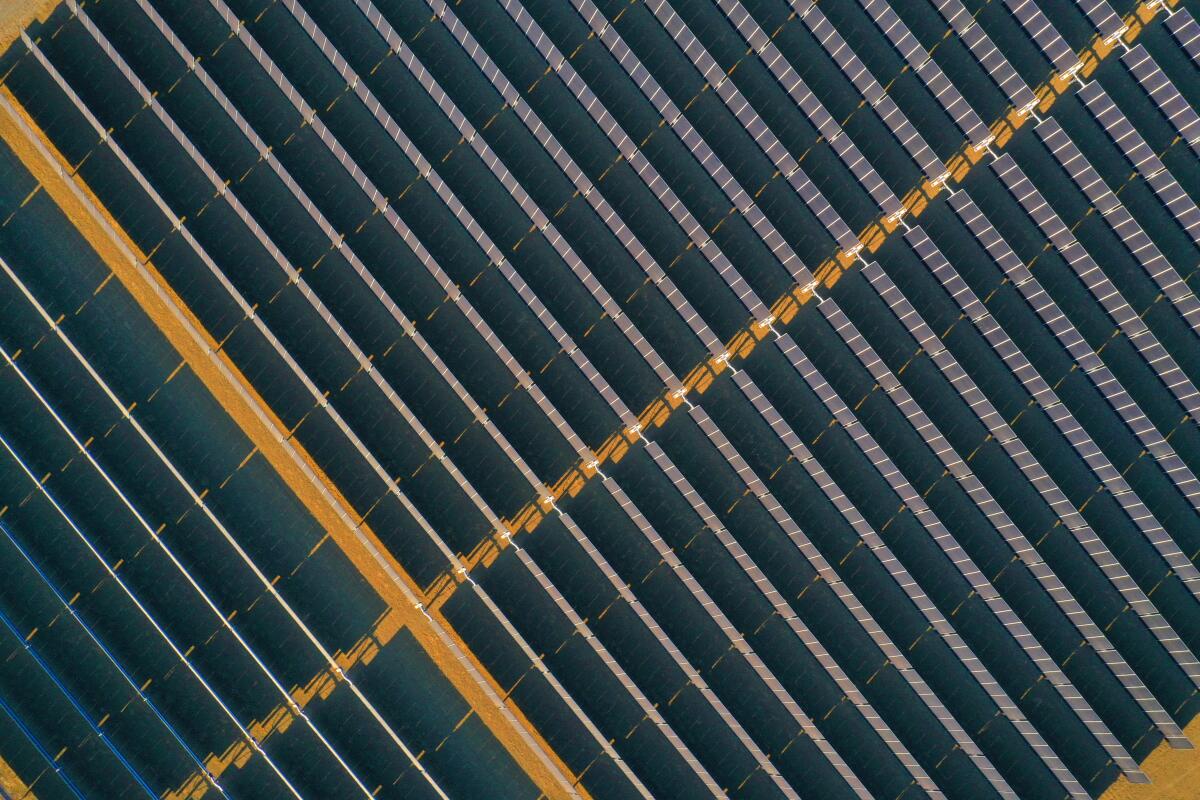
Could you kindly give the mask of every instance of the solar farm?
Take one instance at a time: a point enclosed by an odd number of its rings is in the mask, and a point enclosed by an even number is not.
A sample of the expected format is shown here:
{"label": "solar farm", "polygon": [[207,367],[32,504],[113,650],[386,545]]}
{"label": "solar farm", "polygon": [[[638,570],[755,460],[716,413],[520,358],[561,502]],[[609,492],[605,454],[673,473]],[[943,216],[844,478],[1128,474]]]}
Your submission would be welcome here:
{"label": "solar farm", "polygon": [[32,0],[0,6],[0,800],[422,799],[1195,800],[1200,792],[1200,432],[1200,3],[1180,0]]}

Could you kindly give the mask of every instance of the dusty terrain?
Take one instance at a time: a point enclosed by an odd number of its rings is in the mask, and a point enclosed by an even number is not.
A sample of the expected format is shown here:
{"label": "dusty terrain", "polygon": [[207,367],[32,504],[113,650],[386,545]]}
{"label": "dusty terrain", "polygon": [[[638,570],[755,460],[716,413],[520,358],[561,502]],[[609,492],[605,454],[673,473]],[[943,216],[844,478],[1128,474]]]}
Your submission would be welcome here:
{"label": "dusty terrain", "polygon": [[[1123,777],[1103,795],[1101,800],[1194,800],[1200,796],[1200,749],[1184,750],[1173,750],[1163,743],[1143,762],[1143,769],[1153,782],[1149,784],[1131,784]],[[1200,742],[1200,717],[1192,721],[1184,730],[1188,737],[1193,743]]]}

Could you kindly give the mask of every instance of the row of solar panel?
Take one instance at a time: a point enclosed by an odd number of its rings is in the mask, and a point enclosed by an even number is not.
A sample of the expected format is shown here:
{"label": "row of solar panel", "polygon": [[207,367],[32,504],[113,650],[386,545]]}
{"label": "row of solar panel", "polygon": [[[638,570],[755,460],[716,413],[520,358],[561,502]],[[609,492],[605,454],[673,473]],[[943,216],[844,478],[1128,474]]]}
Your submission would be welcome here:
{"label": "row of solar panel", "polygon": [[[460,723],[465,703],[446,703],[447,692],[428,672],[436,672],[410,638],[360,667],[352,678],[374,700],[379,720],[349,692],[329,708],[308,708],[308,720],[295,709],[314,676],[333,669],[330,652],[349,653],[358,635],[386,610],[365,583],[335,550],[319,547],[323,534],[163,342],[132,299],[109,282],[91,296],[106,274],[82,241],[63,232],[69,223],[44,195],[30,200],[33,182],[7,153],[3,388],[12,425],[5,427],[5,620],[18,656],[9,659],[5,675],[4,734],[49,757],[36,784],[38,796],[159,796],[164,789],[195,790],[183,779],[206,770],[224,771],[230,793],[355,790],[337,761],[322,762],[320,741],[310,737],[333,718],[345,727],[347,717],[436,743]],[[445,755],[449,765],[465,751],[480,754],[476,785],[515,780],[514,786],[529,786],[478,729],[464,733]],[[269,739],[274,727],[310,729],[290,732],[310,767],[283,778],[270,758],[259,758],[255,739]],[[399,750],[389,763],[404,776],[400,787],[417,792],[427,781]],[[220,484],[219,496],[190,490]],[[207,760],[211,752],[225,760],[220,770]]]}
{"label": "row of solar panel", "polygon": [[[453,552],[467,552],[499,526],[499,516],[516,510],[510,505],[540,492],[555,476],[589,454],[584,442],[599,442],[603,435],[620,425],[630,425],[629,405],[637,408],[655,388],[649,376],[678,373],[706,349],[716,355],[718,334],[726,335],[744,322],[747,314],[764,320],[766,309],[756,292],[777,291],[789,281],[809,276],[786,238],[772,227],[787,224],[779,220],[779,204],[762,211],[752,198],[761,192],[746,192],[724,163],[746,173],[745,161],[722,158],[708,144],[717,141],[697,130],[679,108],[686,106],[682,100],[669,100],[669,92],[684,89],[660,86],[597,9],[580,3],[580,17],[568,21],[558,9],[536,9],[542,21],[569,32],[559,34],[561,51],[518,3],[505,8],[607,135],[610,152],[619,152],[656,197],[647,198],[642,187],[637,193],[605,192],[611,156],[595,156],[587,143],[576,145],[580,158],[586,158],[590,171],[576,166],[567,150],[547,148],[541,119],[552,120],[535,89],[527,91],[520,104],[509,101],[527,130],[514,127],[516,121],[493,122],[487,115],[500,104],[488,100],[482,80],[507,99],[514,90],[495,65],[490,68],[486,49],[472,46],[472,35],[494,34],[490,28],[472,31],[454,18],[450,9],[435,7],[440,17],[432,22],[404,9],[389,9],[390,17],[373,10],[366,2],[362,21],[344,23],[327,8],[313,8],[322,28],[336,38],[325,41],[307,11],[287,2],[260,15],[257,8],[238,8],[239,16],[255,22],[241,26],[236,16],[217,2],[218,15],[186,14],[164,4],[171,26],[156,21],[148,4],[138,3],[148,24],[169,35],[155,40],[125,28],[137,14],[121,15],[109,10],[119,4],[101,4],[85,19],[84,12],[53,39],[35,46],[37,69],[23,65],[10,78],[10,83],[75,164],[91,153],[81,169],[103,200],[116,179],[97,164],[108,153],[128,153],[128,162],[107,168],[132,172],[144,169],[143,191],[163,191],[162,214],[118,211],[118,217],[195,309],[213,308],[227,301],[217,292],[218,281],[227,287],[220,291],[236,298],[243,314],[307,391],[284,393],[300,384],[277,371],[255,382],[286,422],[305,420],[297,434],[315,453],[331,446],[328,431],[316,432],[309,408],[328,415],[352,444],[338,453],[339,462],[349,454],[353,462],[324,464],[362,509],[384,496],[411,503],[431,520],[424,537],[442,553],[436,556],[428,544],[415,551],[416,541],[396,538],[397,556],[417,576],[462,566]],[[673,418],[664,430],[664,441],[646,445],[647,460],[639,448],[610,475],[570,502],[579,526],[566,513],[540,526],[524,548],[511,552],[478,577],[482,586],[471,583],[472,592],[516,643],[545,653],[564,652],[558,640],[582,637],[584,651],[563,655],[561,664],[582,663],[571,658],[591,657],[607,665],[606,670],[634,705],[615,711],[609,704],[620,698],[602,694],[590,681],[605,679],[560,669],[562,686],[548,674],[538,658],[529,665],[509,668],[532,670],[546,680],[580,725],[588,729],[594,721],[591,751],[580,763],[602,751],[634,788],[642,788],[639,777],[652,792],[690,791],[680,777],[688,772],[708,787],[737,785],[738,776],[759,775],[755,788],[788,793],[802,775],[823,761],[839,773],[846,786],[860,786],[860,792],[885,793],[914,780],[931,795],[942,785],[952,795],[989,782],[998,793],[1009,791],[1005,780],[1027,782],[1019,787],[1022,796],[1039,796],[1039,791],[1084,791],[1070,773],[1092,782],[1107,758],[1115,760],[1125,771],[1137,771],[1127,751],[1142,752],[1155,737],[1146,738],[1147,721],[1163,735],[1180,737],[1177,727],[1155,697],[1190,698],[1193,663],[1187,643],[1180,642],[1142,592],[1158,586],[1149,570],[1105,589],[1088,584],[1088,594],[1123,591],[1143,627],[1129,633],[1139,641],[1154,635],[1164,655],[1139,672],[1125,665],[1125,658],[1153,658],[1118,646],[1115,648],[1079,613],[1079,605],[1057,586],[1052,575],[1029,563],[1028,570],[1059,609],[1032,612],[1040,597],[1011,575],[1024,568],[986,569],[983,573],[974,564],[986,555],[993,560],[1000,541],[1024,559],[1031,549],[1020,529],[1003,515],[1016,511],[1002,508],[955,453],[969,452],[950,445],[924,414],[952,414],[940,406],[953,401],[953,393],[919,405],[831,299],[820,303],[823,318],[805,318],[794,335],[804,343],[804,353],[786,336],[779,355],[790,361],[791,377],[757,352],[735,380],[745,400],[713,387],[704,404],[721,404],[730,423],[721,428],[699,407],[689,413],[695,428]],[[699,583],[681,562],[671,567],[695,603],[712,605],[712,591],[720,608],[710,621],[727,633],[721,637],[761,682],[753,684],[761,698],[774,700],[786,714],[781,720],[750,712],[754,698],[744,680],[711,673],[706,684],[694,664],[705,664],[699,643],[684,643],[683,635],[696,636],[694,627],[671,605],[656,605],[654,618],[621,591],[619,573],[600,558],[594,562],[609,583],[583,580],[587,573],[555,561],[564,548],[570,551],[566,537],[598,555],[610,534],[603,527],[589,526],[585,516],[604,491],[627,511],[623,525],[634,524],[653,541],[656,530],[670,531],[667,541],[702,571]],[[868,522],[857,517],[852,505],[840,508],[842,529],[855,530],[854,543],[839,550],[832,534],[823,532],[815,550],[784,510],[811,512],[795,497],[779,492],[783,505],[742,465],[752,451],[741,433],[739,450],[721,431],[754,424],[759,414],[771,414],[750,374],[770,379],[783,414],[778,420],[791,458],[804,463],[828,502],[842,496],[811,455],[787,428],[809,429],[819,421],[835,418],[850,439],[839,439],[833,429],[820,445],[828,468],[837,468],[844,486],[862,483],[852,490],[871,517],[877,517],[874,528],[904,547],[898,561]],[[673,656],[678,685],[691,686],[722,719],[741,747],[726,747],[692,707],[659,701],[659,710],[644,696],[672,698],[677,684],[664,682],[657,669],[633,656],[649,651],[627,638],[640,628],[631,622],[597,635],[599,619],[578,611],[596,602],[592,592],[622,600],[667,653],[675,653],[675,644],[650,623],[656,619],[675,639],[684,654]],[[571,254],[592,245],[580,235],[584,223],[558,211],[560,207],[544,199],[554,188],[543,184],[569,179],[625,252],[627,267],[653,259],[686,277],[670,284],[667,274],[644,269],[620,280],[614,274],[619,266],[608,266],[602,279],[588,274],[587,258]],[[626,125],[657,125],[655,115],[676,132],[696,161],[681,161],[683,153],[661,138],[646,144],[651,128],[634,131],[637,146],[610,114],[615,106],[588,88],[589,82],[571,63],[589,67],[587,75],[614,75],[611,64],[591,64],[598,53],[612,51],[613,64],[621,64],[653,105],[642,109],[631,100],[635,96],[625,89]],[[1088,415],[1117,413],[1129,425],[1129,434],[1156,448],[1152,451],[1166,474],[1137,478],[1155,492],[1150,497],[1160,499],[1165,479],[1185,500],[1158,499],[1158,513],[1177,507],[1191,496],[1187,467],[1166,443],[1165,437],[1140,424],[1107,380],[1096,379],[1110,406],[1109,412],[1088,405]],[[1156,555],[1176,570],[1175,579],[1186,578],[1189,566],[1177,547],[1171,547],[1189,532],[1190,520],[1176,516],[1169,536],[1155,523],[1153,514],[1132,491],[1113,492]],[[689,240],[719,276],[719,284],[703,278],[703,263],[642,255],[641,245],[621,220],[661,215],[666,208],[687,237],[642,233],[655,251],[690,253]],[[686,182],[685,205],[670,187],[672,179],[678,187],[697,163],[750,224],[718,240],[708,219],[701,221],[692,214],[720,220],[720,199],[704,207],[710,194],[702,185]],[[884,90],[856,67],[855,57],[815,9],[799,14],[815,39],[861,81],[864,93]],[[221,253],[206,260],[214,279],[205,287],[198,284],[203,272],[169,272],[159,257],[177,230],[196,253]],[[879,116],[931,178],[941,177],[931,156],[898,106],[888,105]],[[846,564],[835,553],[855,554],[865,542],[879,565],[896,579],[895,589],[889,588],[891,580],[844,575],[848,585],[820,558],[822,549],[833,563]],[[847,230],[832,207],[817,201],[818,189],[796,169],[786,174],[791,188],[806,199],[830,238],[844,243]],[[888,655],[879,662],[898,671],[908,689],[901,695],[872,686],[872,666],[879,657],[853,651],[848,630],[866,630],[874,639],[870,651]],[[619,325],[623,336],[600,341],[590,331],[601,310],[612,307],[619,288],[647,281],[635,299],[625,300],[629,318]],[[874,197],[886,184],[870,177],[875,169],[858,153],[851,137],[834,131],[832,139],[839,163],[826,162],[826,168],[865,175]],[[660,327],[665,323],[635,304],[649,295],[669,301],[694,334],[696,345],[678,343],[678,335],[664,337]],[[78,102],[100,114],[92,141],[71,142],[67,120],[53,115],[70,114],[68,95],[60,91],[69,85],[79,94]],[[762,132],[754,134],[754,114],[739,106],[737,94],[717,92],[728,113],[756,138],[777,169],[787,162]],[[622,731],[621,715],[641,715],[652,727],[631,726],[651,741],[659,741],[656,749],[626,744],[614,750],[605,740]],[[212,115],[189,109],[165,90],[181,76],[202,86]],[[232,236],[252,236],[267,258],[258,257],[261,275],[242,261],[237,275],[217,264],[234,264]],[[1066,420],[1054,419],[1079,454],[1067,458],[1077,460],[1082,456],[1092,464],[1106,459],[1083,429]],[[542,177],[535,183],[536,163],[522,163],[517,155],[535,139],[562,169],[561,178]],[[1177,399],[1187,400],[1182,372],[1164,351],[1146,350],[1146,362],[1162,379],[1175,381]],[[698,40],[687,40],[669,8],[656,6],[641,13],[654,13],[693,56],[701,75],[706,65]],[[716,498],[737,499],[736,483],[744,482],[771,520],[743,509],[714,514]],[[791,544],[800,544],[811,565],[798,569],[795,557],[765,549],[762,530],[781,532]],[[597,44],[580,58],[565,59],[566,43],[586,37],[571,37],[571,26],[582,33],[584,20],[599,34]],[[1089,545],[1094,556],[1111,574],[1120,574],[1121,562],[1110,556],[1104,542],[1087,535],[1082,525],[1067,526]],[[767,266],[734,266],[724,252],[755,253],[765,244],[778,262],[774,276]],[[896,246],[877,254],[883,268],[871,267],[866,275],[887,299],[889,259],[896,257]],[[1168,615],[1182,631],[1194,613],[1194,597],[1172,597]],[[816,394],[824,413],[806,413],[796,408],[797,376]],[[468,607],[463,592],[455,592],[446,613],[463,615],[463,623],[481,624],[477,618],[482,609]],[[383,249],[398,235],[420,263],[399,275],[396,249]],[[848,304],[870,339],[889,327],[878,313],[865,319],[858,303]],[[1039,44],[1048,38],[1035,7],[1029,4],[1013,9],[1017,19],[1037,30]],[[925,502],[916,488],[932,481],[940,471],[954,475],[958,485],[941,488]],[[217,107],[244,136],[237,141],[215,134],[211,121]],[[214,204],[228,203],[234,217],[226,216],[220,232],[201,228],[203,214],[216,214]],[[941,721],[944,739],[915,724],[914,709],[924,707]],[[1020,172],[1011,159],[996,162],[997,170],[1024,200]],[[904,637],[906,618],[911,622],[919,616],[940,635],[941,643],[935,637]],[[1041,644],[1059,653],[1082,637],[1095,662],[1084,664],[1088,654],[1051,658]],[[1056,515],[1066,514],[1051,481],[1042,481],[1036,488]],[[938,698],[952,696],[951,688],[978,687],[974,700],[962,700],[948,710]],[[444,118],[413,114],[420,90],[435,102]],[[801,613],[798,608],[819,593],[819,574],[834,588],[835,595]],[[230,313],[223,329],[212,312],[199,315],[219,339],[238,319],[236,311]],[[1006,721],[992,723],[996,728],[1015,723],[1012,735],[987,730],[988,709],[1003,711]],[[657,507],[643,519],[617,485]],[[397,175],[395,162],[382,162],[380,153],[410,154],[410,168]],[[915,670],[895,656],[913,639],[923,644],[908,655],[922,660]],[[1065,339],[1071,356],[1078,356],[1080,337],[1069,327],[1053,330]],[[753,581],[762,595],[755,611],[736,581]],[[546,268],[562,261],[581,279],[572,285]],[[713,446],[738,477],[712,469],[711,457],[704,454]],[[404,422],[365,426],[389,405]],[[968,614],[984,612],[969,623],[957,626],[972,642],[960,641],[945,614],[963,620]],[[1015,765],[1034,757],[1044,757],[1050,772],[1019,770]],[[441,389],[434,383],[409,379],[431,367],[447,380]],[[878,480],[850,468],[845,459],[872,461]],[[376,387],[369,395],[354,397],[352,382],[359,374]],[[513,380],[499,385],[513,388],[496,398],[497,380],[483,380],[506,368]],[[366,319],[374,305],[364,299],[364,287],[392,318]],[[390,50],[365,47],[368,23]],[[833,121],[800,104],[817,131]],[[534,576],[546,597],[553,600],[562,616],[554,615],[526,576]],[[941,657],[967,670],[962,674],[931,668]],[[441,325],[421,339],[410,319]],[[904,590],[905,604],[880,603],[881,594]],[[662,503],[690,505],[691,515],[666,514]],[[1093,467],[1102,481],[1121,481],[1113,467]],[[361,61],[357,74],[332,43],[340,37],[343,51]],[[788,739],[798,733],[816,742],[817,751],[794,753],[805,739]],[[877,384],[885,389],[890,404],[879,408],[870,387]],[[885,516],[897,503],[890,496],[914,513],[912,518]],[[453,66],[469,53],[481,71],[471,72]],[[662,755],[675,751],[681,772],[670,774]],[[816,658],[820,673],[806,674],[799,671],[804,658]],[[842,398],[866,397],[869,406],[851,411]],[[823,681],[838,689],[824,702],[815,690]],[[1019,690],[1038,685],[1048,676],[1050,686],[1036,697]],[[809,357],[822,360],[835,386],[827,384]],[[37,80],[42,88],[48,78],[61,87],[59,92],[31,91]],[[73,78],[108,70],[122,75],[102,80]],[[173,70],[162,68],[172,43],[179,58]],[[968,764],[950,764],[940,757],[961,750]],[[458,312],[453,321],[437,322],[453,312],[436,293],[442,290]],[[401,37],[392,24],[421,30],[421,37]],[[664,498],[664,478],[679,490],[678,501]],[[1155,692],[1146,691],[1138,676],[1154,672]],[[115,51],[104,46],[105,30],[124,44]],[[1091,292],[1106,291],[1086,263],[1079,272],[1094,276]],[[456,92],[462,112],[427,67]],[[983,607],[964,610],[960,598],[979,598]],[[447,499],[460,491],[478,511]],[[1111,693],[1119,684],[1131,699],[1123,705]],[[868,430],[884,431],[886,455]],[[489,350],[462,339],[472,329]],[[615,84],[591,78],[605,93],[616,93]],[[206,126],[179,124],[171,119],[206,119]],[[1050,745],[1023,718],[1027,712],[1044,735],[1051,737]],[[452,389],[459,402],[432,401]],[[994,542],[980,541],[978,531],[995,530]],[[1006,357],[1024,357],[1016,346],[1002,348]],[[350,463],[361,463],[365,472],[351,479]],[[817,709],[839,710],[844,719],[820,715]],[[553,743],[570,735],[543,729]],[[531,307],[539,321],[519,325],[513,319],[528,319]],[[268,165],[274,177],[253,171],[258,163]],[[262,77],[234,67],[256,64]],[[316,336],[326,329],[333,338],[319,346]],[[1103,704],[1085,698],[1076,687],[1106,700]],[[217,51],[197,63],[191,52]],[[624,579],[637,588],[641,579],[629,571]],[[807,592],[780,590],[781,586],[810,586]],[[628,373],[637,368],[643,377],[630,385]],[[242,147],[240,170],[230,148]],[[463,226],[456,229],[443,212],[451,212]],[[985,574],[1005,575],[1004,588]],[[202,189],[176,176],[190,173]],[[965,197],[955,200],[955,210],[968,217],[977,216],[958,208]],[[545,630],[548,619],[558,619],[557,630]],[[1007,603],[1021,604],[1025,613],[1014,613]],[[493,661],[495,674],[503,674],[499,656]],[[930,341],[928,332],[914,334],[916,341]],[[837,624],[849,612],[858,622]],[[973,718],[967,735],[959,720]],[[356,478],[371,483],[354,492]],[[1048,122],[1047,137],[1062,131]],[[974,426],[987,424],[976,409]],[[407,448],[395,443],[400,434],[407,436]],[[476,648],[487,663],[488,645]],[[971,655],[971,649],[984,653],[985,663]],[[563,236],[549,217],[562,220]],[[926,648],[950,647],[939,656]],[[1048,238],[1066,231],[1060,222]],[[457,538],[443,542],[434,530]],[[1187,302],[1187,292],[1177,292],[1179,304]],[[697,522],[707,531],[696,541]],[[824,627],[815,637],[806,625]],[[611,297],[604,289],[605,278],[614,288]],[[1083,725],[1082,738],[1068,726]],[[159,128],[143,121],[152,113]],[[727,228],[735,227],[739,217],[729,217]],[[574,369],[557,358],[566,353]],[[585,531],[598,538],[594,550]],[[437,43],[456,42],[463,51]],[[1035,637],[1024,626],[1040,626]],[[904,436],[917,447],[899,445]],[[1150,337],[1145,348],[1161,347]],[[722,551],[733,561],[715,560]],[[790,748],[771,743],[797,741]],[[954,98],[942,103],[949,114]],[[383,230],[367,228],[378,219]],[[1163,675],[1164,664],[1178,675]],[[120,57],[140,66],[122,66]],[[975,231],[987,237],[990,225]],[[568,130],[581,139],[588,132]],[[649,332],[643,340],[635,325]],[[895,321],[887,334],[895,340]],[[930,691],[924,680],[940,684]],[[533,108],[535,97],[545,117]],[[839,780],[830,776],[831,793]],[[888,149],[875,138],[871,146]],[[1047,310],[1036,300],[1030,308]],[[864,787],[853,774],[872,783]],[[638,368],[636,352],[647,368]],[[1012,454],[1013,461],[1033,459]],[[1103,662],[1106,674],[1093,669]],[[1099,609],[1099,599],[1085,599]],[[603,367],[592,369],[590,357]],[[1001,472],[984,474],[984,482]],[[656,212],[647,200],[661,204]],[[808,241],[802,252],[815,250]],[[836,648],[837,658],[823,649]],[[629,211],[642,198],[633,217]],[[1005,651],[1000,642],[1015,643]],[[142,80],[152,81],[145,87],[136,86]],[[355,231],[344,238],[337,231]],[[1054,457],[1062,463],[1060,447]]]}

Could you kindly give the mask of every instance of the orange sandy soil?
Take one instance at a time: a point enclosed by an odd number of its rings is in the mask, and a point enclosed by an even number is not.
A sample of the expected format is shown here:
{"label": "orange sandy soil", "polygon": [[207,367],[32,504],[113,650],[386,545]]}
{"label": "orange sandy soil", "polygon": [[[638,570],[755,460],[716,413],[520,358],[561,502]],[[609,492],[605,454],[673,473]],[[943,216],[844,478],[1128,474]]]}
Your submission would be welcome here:
{"label": "orange sandy soil", "polygon": [[17,38],[21,30],[35,19],[44,20],[59,2],[59,0],[0,0],[0,52],[7,50],[8,46]]}
{"label": "orange sandy soil", "polygon": [[[1132,784],[1123,777],[1101,796],[1101,800],[1196,800],[1200,795],[1200,749],[1182,750],[1173,750],[1164,742],[1158,746],[1142,764],[1143,771],[1151,778],[1151,784]],[[1193,743],[1200,742],[1200,716],[1185,727],[1185,733]]]}
{"label": "orange sandy soil", "polygon": [[9,796],[23,800],[36,800],[36,796],[32,792],[3,758],[0,758],[0,786]]}

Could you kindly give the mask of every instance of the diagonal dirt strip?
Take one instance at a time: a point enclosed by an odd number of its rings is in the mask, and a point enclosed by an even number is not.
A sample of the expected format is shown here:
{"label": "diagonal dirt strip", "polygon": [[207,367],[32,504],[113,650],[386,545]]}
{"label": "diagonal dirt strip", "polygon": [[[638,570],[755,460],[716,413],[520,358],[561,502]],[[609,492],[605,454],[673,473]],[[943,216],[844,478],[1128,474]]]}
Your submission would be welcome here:
{"label": "diagonal dirt strip", "polygon": [[[554,511],[554,503],[566,496],[575,497],[606,463],[619,461],[644,431],[664,425],[674,411],[687,402],[686,395],[694,391],[703,394],[716,379],[732,371],[734,364],[748,357],[757,345],[772,332],[772,324],[787,326],[820,288],[832,288],[844,274],[865,260],[866,254],[876,252],[896,232],[906,230],[906,217],[917,218],[937,199],[950,191],[949,183],[959,183],[989,155],[1005,148],[1017,132],[1037,114],[1047,113],[1060,97],[1071,92],[1075,84],[1093,75],[1101,63],[1121,47],[1120,42],[1098,36],[1077,54],[1078,64],[1070,70],[1053,74],[1049,80],[1034,89],[1037,104],[1023,109],[1011,108],[990,126],[991,141],[981,147],[967,142],[947,162],[947,173],[933,181],[925,180],[902,197],[903,213],[879,218],[858,234],[860,245],[834,253],[813,271],[814,281],[806,286],[795,285],[771,305],[768,321],[751,321],[725,344],[725,354],[710,358],[693,368],[683,380],[684,392],[666,392],[640,412],[637,426],[611,434],[595,452],[595,460],[580,463],[504,523],[508,531],[497,531],[492,538],[484,541],[462,560],[469,569],[490,563],[510,542],[510,536],[534,531],[543,519]],[[1122,20],[1126,27],[1121,37],[1125,45],[1133,45],[1140,34],[1165,10],[1180,4],[1183,0],[1144,0]],[[434,600],[434,608],[445,602],[465,576],[442,575],[427,588]]]}
{"label": "diagonal dirt strip", "polygon": [[422,591],[393,558],[303,448],[289,438],[289,432],[145,256],[126,235],[26,113],[6,86],[0,89],[0,135],[69,218],[217,400],[374,589],[381,596],[463,698],[545,797],[588,796],[573,775],[440,614],[428,618],[421,612]]}
{"label": "diagonal dirt strip", "polygon": [[[339,669],[346,672],[361,664],[369,664],[404,626],[400,614],[394,609],[389,609],[378,619],[370,632],[362,637],[348,650],[335,652],[334,657]],[[292,687],[290,694],[297,707],[302,710],[308,708],[314,702],[328,698],[340,681],[340,676],[331,669],[316,674],[306,685]],[[281,704],[276,706],[261,719],[248,722],[247,727],[257,742],[262,745],[269,739],[288,730],[297,718],[293,710]],[[206,770],[217,780],[231,768],[242,768],[254,755],[252,748],[244,741],[239,740],[233,743],[220,754],[210,754],[204,764]],[[198,772],[190,775],[175,788],[162,794],[162,800],[197,800],[205,795],[210,786],[205,775]],[[473,707],[445,738],[449,738],[476,711]],[[418,760],[423,756],[422,752],[417,754]]]}
{"label": "diagonal dirt strip", "polygon": [[[746,358],[771,330],[765,325],[752,322],[727,344],[728,359],[711,359],[693,369],[683,383],[687,390],[703,392],[736,361]],[[579,465],[548,489],[547,497],[574,496],[604,463],[619,461],[629,447],[638,442],[639,429],[616,432],[598,449],[596,462]],[[928,205],[946,191],[948,181],[960,182],[973,167],[984,160],[986,150],[965,147],[947,163],[951,173],[940,183],[926,181],[903,197],[907,214],[918,218]],[[814,287],[796,286],[772,305],[773,321],[787,325],[812,296]],[[841,250],[813,271],[820,284],[831,288],[843,273],[853,268],[861,253]],[[512,533],[532,531],[552,509],[546,498],[537,498],[506,523]],[[641,429],[662,426],[674,410],[684,403],[684,398],[665,395],[646,408],[638,418]],[[1031,118],[1029,111],[1013,110],[992,125],[993,148],[1004,148],[1015,132]],[[862,231],[859,238],[869,252],[874,252],[898,229],[903,230],[901,219],[882,218]],[[1039,113],[1049,110],[1060,95],[1070,92],[1071,76],[1057,75],[1037,89]],[[1131,26],[1124,38],[1132,44],[1145,25],[1153,21],[1162,8],[1160,3],[1142,3],[1125,21]],[[1098,40],[1080,53],[1080,76],[1090,76],[1102,60],[1111,54],[1115,46]],[[466,565],[488,563],[507,543],[499,536],[473,552]],[[308,686],[305,702],[328,695],[337,682],[326,683],[327,675],[317,675]],[[429,593],[437,598],[434,608],[450,594],[458,582],[449,575],[433,585]],[[267,735],[286,729],[286,723],[272,716],[263,721]],[[1160,796],[1147,793],[1127,796],[1153,798]],[[1126,800],[1126,795],[1112,795],[1112,800]],[[176,794],[179,798],[199,795]],[[1164,799],[1175,795],[1163,794]]]}

